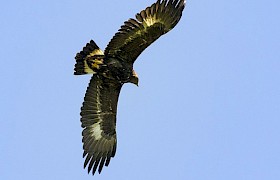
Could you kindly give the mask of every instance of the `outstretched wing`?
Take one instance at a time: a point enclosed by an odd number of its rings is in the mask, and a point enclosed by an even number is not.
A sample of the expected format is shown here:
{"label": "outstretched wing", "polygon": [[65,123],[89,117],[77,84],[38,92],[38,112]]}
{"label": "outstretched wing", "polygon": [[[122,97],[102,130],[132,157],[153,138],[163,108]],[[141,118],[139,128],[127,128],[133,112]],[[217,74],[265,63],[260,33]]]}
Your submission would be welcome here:
{"label": "outstretched wing", "polygon": [[124,23],[124,24],[110,41],[104,53],[108,57],[117,57],[122,60],[133,63],[136,59],[142,52],[146,48],[157,39],[162,35],[166,33],[172,29],[179,21],[182,15],[185,4],[185,0],[158,0],[158,1],[136,15],[136,19],[130,19]]}
{"label": "outstretched wing", "polygon": [[86,92],[83,105],[81,109],[81,118],[82,126],[84,129],[82,133],[83,137],[83,146],[84,152],[83,157],[85,157],[84,168],[88,167],[88,173],[92,170],[93,175],[97,169],[100,174],[104,165],[108,167],[111,157],[114,157],[116,150],[116,119],[117,105],[118,99],[122,84],[105,78],[97,75],[93,75]]}

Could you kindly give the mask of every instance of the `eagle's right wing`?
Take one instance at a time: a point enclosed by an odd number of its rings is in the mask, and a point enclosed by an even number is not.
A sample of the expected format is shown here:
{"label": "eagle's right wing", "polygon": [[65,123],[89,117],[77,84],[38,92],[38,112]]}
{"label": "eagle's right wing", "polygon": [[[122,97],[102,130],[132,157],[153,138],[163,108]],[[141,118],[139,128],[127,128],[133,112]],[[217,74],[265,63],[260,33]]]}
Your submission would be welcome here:
{"label": "eagle's right wing", "polygon": [[182,16],[182,12],[185,6],[185,0],[158,0],[158,1],[136,15],[136,19],[130,19],[124,23],[124,24],[110,41],[104,53],[108,57],[115,57],[119,59],[129,63],[133,63],[140,54],[152,43],[156,40],[162,35],[166,33],[176,26]]}
{"label": "eagle's right wing", "polygon": [[111,157],[114,157],[116,150],[116,118],[118,98],[122,85],[118,82],[108,79],[98,75],[93,75],[86,92],[83,105],[81,109],[81,118],[82,126],[84,129],[82,133],[83,137],[83,146],[84,152],[83,157],[85,157],[84,168],[88,165],[88,172],[92,171],[93,175],[97,169],[100,174],[104,165],[108,167]]}

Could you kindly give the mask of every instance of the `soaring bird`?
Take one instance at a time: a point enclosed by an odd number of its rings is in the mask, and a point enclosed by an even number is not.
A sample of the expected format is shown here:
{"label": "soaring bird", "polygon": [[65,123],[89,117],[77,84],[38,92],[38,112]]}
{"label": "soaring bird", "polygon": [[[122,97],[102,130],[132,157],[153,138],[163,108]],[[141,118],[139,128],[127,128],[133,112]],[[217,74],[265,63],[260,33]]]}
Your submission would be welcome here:
{"label": "soaring bird", "polygon": [[93,74],[87,89],[81,109],[81,125],[83,129],[82,134],[83,149],[84,149],[83,157],[85,157],[84,168],[88,167],[88,172],[94,175],[97,169],[100,174],[104,165],[108,167],[111,157],[115,157],[117,143],[116,132],[116,119],[118,98],[122,87],[124,83],[132,83],[138,86],[138,77],[136,73],[133,69],[133,65],[138,56],[152,43],[164,34],[174,28],[181,18],[185,4],[185,0],[159,0],[149,7],[137,14],[135,19],[130,19],[124,23],[108,44],[104,52],[98,47],[96,43],[92,40],[75,56],[76,62],[73,75]]}

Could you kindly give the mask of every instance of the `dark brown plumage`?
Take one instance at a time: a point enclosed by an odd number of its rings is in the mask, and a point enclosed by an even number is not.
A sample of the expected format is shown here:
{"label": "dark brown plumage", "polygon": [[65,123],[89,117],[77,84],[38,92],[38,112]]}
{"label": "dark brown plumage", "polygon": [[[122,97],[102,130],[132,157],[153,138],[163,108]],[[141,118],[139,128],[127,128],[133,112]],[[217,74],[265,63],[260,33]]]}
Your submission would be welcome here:
{"label": "dark brown plumage", "polygon": [[83,156],[85,159],[84,168],[88,167],[88,172],[92,171],[93,175],[97,169],[100,174],[104,165],[108,167],[111,157],[115,156],[117,143],[116,134],[116,119],[118,98],[122,85],[129,82],[138,85],[138,77],[133,68],[133,63],[142,52],[146,48],[158,38],[172,29],[180,21],[185,4],[184,0],[158,0],[158,1],[136,15],[136,19],[130,19],[124,23],[111,40],[103,53],[92,39],[75,57],[76,62],[74,70],[74,75],[93,74],[88,87],[86,93],[81,111],[81,119],[83,131],[83,146],[84,152]]}

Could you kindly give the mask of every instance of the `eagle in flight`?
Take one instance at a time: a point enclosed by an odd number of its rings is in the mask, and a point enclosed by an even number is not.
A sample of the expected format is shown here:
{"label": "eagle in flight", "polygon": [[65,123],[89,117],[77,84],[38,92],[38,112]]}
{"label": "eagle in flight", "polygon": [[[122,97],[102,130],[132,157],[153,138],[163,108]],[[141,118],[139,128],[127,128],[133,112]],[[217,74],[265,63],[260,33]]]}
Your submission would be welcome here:
{"label": "eagle in flight", "polygon": [[104,52],[101,50],[93,40],[86,44],[82,51],[75,56],[76,62],[73,75],[93,74],[87,89],[81,109],[82,137],[83,147],[84,151],[83,156],[85,159],[84,168],[88,167],[88,173],[92,171],[93,176],[97,169],[100,174],[104,165],[108,167],[111,157],[115,156],[117,143],[116,132],[116,119],[118,98],[121,89],[124,83],[132,83],[138,86],[138,77],[136,73],[133,69],[133,63],[142,52],[152,43],[162,35],[166,33],[176,26],[180,19],[185,5],[185,0],[159,0],[136,15],[136,19],[130,19],[124,23],[108,44]]}

